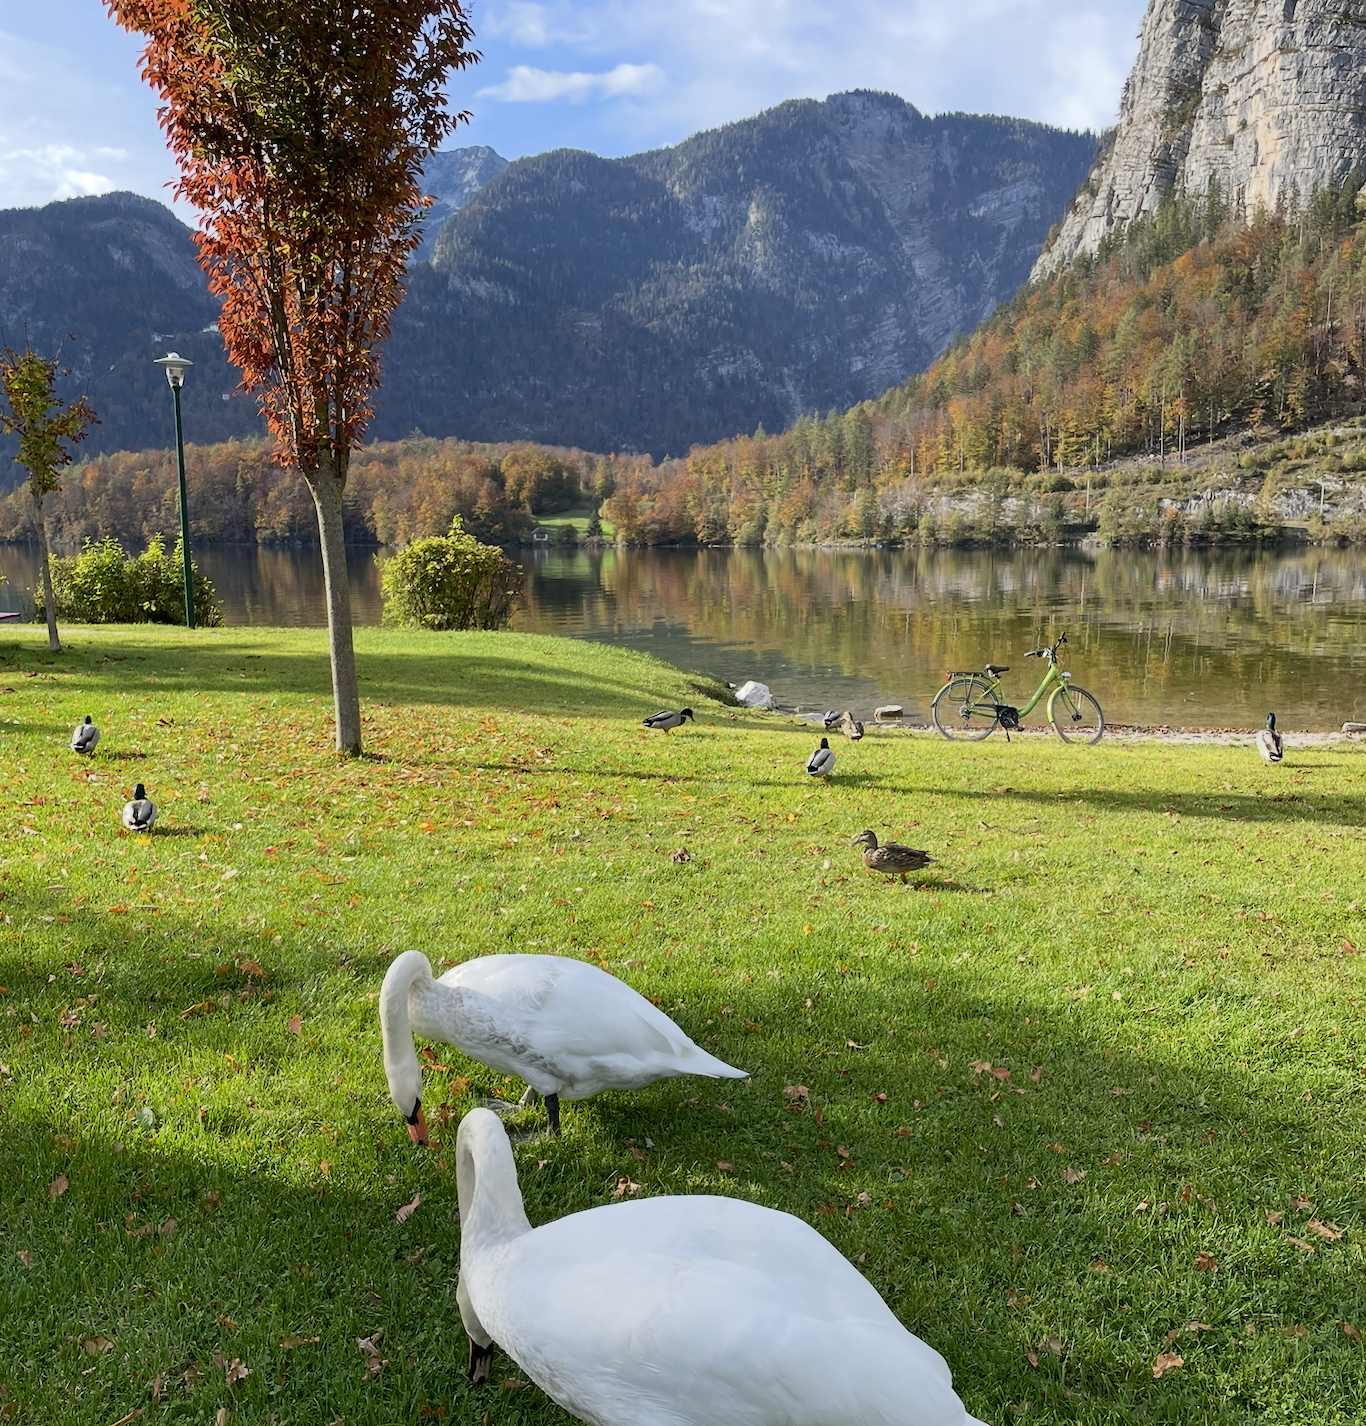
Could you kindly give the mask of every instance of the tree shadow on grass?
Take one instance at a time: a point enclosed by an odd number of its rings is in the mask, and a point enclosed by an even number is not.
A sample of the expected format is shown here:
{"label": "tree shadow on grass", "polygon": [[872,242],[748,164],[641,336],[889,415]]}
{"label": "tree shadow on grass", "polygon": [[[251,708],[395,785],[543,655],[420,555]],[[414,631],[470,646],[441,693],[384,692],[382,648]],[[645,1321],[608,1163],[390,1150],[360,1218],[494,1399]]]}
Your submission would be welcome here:
{"label": "tree shadow on grass", "polygon": [[981,813],[1003,800],[1061,810],[1081,809],[1100,819],[1107,813],[1175,812],[1188,819],[1215,823],[1230,822],[1294,823],[1311,820],[1337,826],[1360,826],[1366,823],[1366,798],[1324,793],[1308,787],[1301,792],[1260,797],[1237,793],[1128,792],[1101,789],[1081,790],[1073,788],[1058,792],[937,787],[935,791],[945,798],[970,803]]}

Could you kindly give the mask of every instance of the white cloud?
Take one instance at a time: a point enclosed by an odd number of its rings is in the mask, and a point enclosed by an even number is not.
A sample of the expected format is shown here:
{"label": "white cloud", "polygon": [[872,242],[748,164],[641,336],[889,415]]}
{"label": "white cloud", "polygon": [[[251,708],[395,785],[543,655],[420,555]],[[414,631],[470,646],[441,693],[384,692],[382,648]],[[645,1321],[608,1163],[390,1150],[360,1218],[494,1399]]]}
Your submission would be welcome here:
{"label": "white cloud", "polygon": [[[541,63],[541,73],[572,75],[601,70],[618,58],[667,64],[670,81],[630,111],[634,127],[644,125],[651,139],[680,138],[689,131],[749,115],[789,97],[818,97],[856,87],[891,90],[928,112],[956,110],[1013,115],[1071,127],[1103,128],[1116,117],[1121,88],[1136,51],[1136,30],[1147,0],[839,0],[669,0],[669,4],[629,0],[487,0],[474,17],[491,62],[516,61],[516,49],[553,50],[553,64]],[[503,98],[509,86],[500,84],[480,97]]]}
{"label": "white cloud", "polygon": [[578,103],[593,97],[604,98],[641,95],[661,87],[666,77],[659,65],[622,63],[609,71],[600,73],[548,71],[523,65],[513,66],[503,84],[479,90],[476,97],[514,103],[543,103],[563,99]]}
{"label": "white cloud", "polygon": [[541,48],[551,43],[553,37],[549,14],[544,5],[517,0],[493,12],[485,29],[491,34],[527,48]]}
{"label": "white cloud", "polygon": [[9,201],[21,205],[37,205],[50,201],[108,192],[116,186],[109,177],[84,167],[91,155],[64,144],[50,144],[37,148],[8,148],[0,137],[0,192],[8,195]]}

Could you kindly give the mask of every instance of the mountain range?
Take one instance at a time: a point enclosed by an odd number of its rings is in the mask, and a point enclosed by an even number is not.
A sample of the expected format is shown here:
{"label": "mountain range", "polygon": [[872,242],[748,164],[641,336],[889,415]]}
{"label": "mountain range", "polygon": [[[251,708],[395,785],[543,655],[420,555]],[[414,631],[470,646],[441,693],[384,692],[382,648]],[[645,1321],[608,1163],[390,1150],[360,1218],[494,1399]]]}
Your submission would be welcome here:
{"label": "mountain range", "polygon": [[[373,435],[389,439],[415,430],[480,440],[525,440],[659,454],[875,395],[920,368],[1016,289],[1095,156],[1094,138],[1017,120],[965,115],[926,116],[893,95],[854,92],[822,101],[796,101],[668,148],[617,160],[565,150],[508,163],[487,147],[438,153],[428,165],[429,211],[387,352]],[[164,446],[170,439],[170,400],[153,359],[173,347],[197,363],[184,388],[186,437],[198,443],[260,433],[260,420],[225,359],[188,230],[165,206],[125,193],[0,212],[0,336],[62,353],[74,386],[86,386],[102,420],[84,447],[92,452]]]}

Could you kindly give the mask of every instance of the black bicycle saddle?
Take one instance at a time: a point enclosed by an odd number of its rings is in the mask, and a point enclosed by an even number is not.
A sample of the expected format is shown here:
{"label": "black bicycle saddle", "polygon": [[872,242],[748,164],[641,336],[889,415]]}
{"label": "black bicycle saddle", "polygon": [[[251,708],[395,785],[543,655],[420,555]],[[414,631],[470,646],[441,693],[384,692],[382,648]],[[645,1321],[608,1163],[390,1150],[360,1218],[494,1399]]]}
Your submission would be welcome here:
{"label": "black bicycle saddle", "polygon": [[987,664],[984,670],[986,675],[993,678],[998,677],[1009,671],[1009,666],[1003,666],[992,664]]}

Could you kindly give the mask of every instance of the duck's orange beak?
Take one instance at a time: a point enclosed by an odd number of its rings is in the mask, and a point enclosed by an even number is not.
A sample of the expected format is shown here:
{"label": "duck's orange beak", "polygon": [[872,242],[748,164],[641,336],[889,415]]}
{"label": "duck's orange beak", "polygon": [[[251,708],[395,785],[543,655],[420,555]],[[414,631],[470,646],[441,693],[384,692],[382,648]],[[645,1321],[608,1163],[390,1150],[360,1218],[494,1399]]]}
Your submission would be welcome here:
{"label": "duck's orange beak", "polygon": [[419,1106],[415,1121],[408,1126],[411,1140],[415,1145],[426,1146],[429,1142],[429,1135],[425,1119],[425,1114]]}

